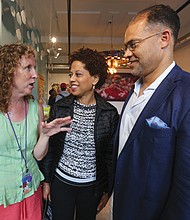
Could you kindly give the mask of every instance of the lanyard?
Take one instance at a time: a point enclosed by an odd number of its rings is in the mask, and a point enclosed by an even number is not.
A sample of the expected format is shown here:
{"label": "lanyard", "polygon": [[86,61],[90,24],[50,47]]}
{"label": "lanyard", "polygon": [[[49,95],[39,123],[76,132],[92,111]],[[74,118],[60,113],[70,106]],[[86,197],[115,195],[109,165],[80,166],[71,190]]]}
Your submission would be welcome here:
{"label": "lanyard", "polygon": [[25,107],[25,156],[21,148],[21,146],[18,140],[18,138],[16,132],[14,128],[8,112],[6,113],[12,129],[16,140],[18,146],[21,153],[21,157],[22,157],[25,163],[26,170],[26,174],[28,172],[27,161],[27,156],[26,152],[27,148],[27,120],[26,105],[26,101],[24,101]]}

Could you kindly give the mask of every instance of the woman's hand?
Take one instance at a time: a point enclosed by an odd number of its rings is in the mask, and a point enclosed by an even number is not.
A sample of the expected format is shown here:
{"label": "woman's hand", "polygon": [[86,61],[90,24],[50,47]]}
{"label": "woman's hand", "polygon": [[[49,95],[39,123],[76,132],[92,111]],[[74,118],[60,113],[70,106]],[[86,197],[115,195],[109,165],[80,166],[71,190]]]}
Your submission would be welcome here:
{"label": "woman's hand", "polygon": [[41,123],[42,128],[41,133],[49,137],[62,131],[71,131],[71,128],[67,127],[64,126],[71,124],[72,121],[71,116],[70,116],[63,118],[59,118],[55,119],[52,121],[48,123],[42,122]]}
{"label": "woman's hand", "polygon": [[59,118],[55,119],[49,123],[41,122],[41,130],[39,138],[37,143],[35,147],[33,152],[34,156],[38,161],[43,159],[43,158],[46,154],[48,150],[48,143],[50,136],[51,136],[58,133],[62,131],[71,131],[71,128],[67,127],[65,127],[66,125],[71,124],[72,120],[70,116],[63,118]]}
{"label": "woman's hand", "polygon": [[42,187],[42,192],[43,198],[44,200],[48,200],[51,201],[50,192],[50,184],[45,182],[43,182]]}
{"label": "woman's hand", "polygon": [[109,199],[108,193],[104,193],[102,196],[101,200],[97,208],[97,214],[105,207]]}

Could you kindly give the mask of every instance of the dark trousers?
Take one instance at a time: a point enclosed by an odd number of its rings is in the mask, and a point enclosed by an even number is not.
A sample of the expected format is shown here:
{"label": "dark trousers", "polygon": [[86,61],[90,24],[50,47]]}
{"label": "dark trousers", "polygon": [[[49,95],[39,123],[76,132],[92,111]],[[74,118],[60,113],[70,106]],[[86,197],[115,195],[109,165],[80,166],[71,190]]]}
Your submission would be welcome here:
{"label": "dark trousers", "polygon": [[74,220],[74,215],[76,216],[75,220],[95,220],[96,218],[97,207],[101,198],[101,195],[98,196],[95,194],[94,185],[90,186],[74,186],[66,184],[55,177],[52,183],[51,188],[52,212],[53,216],[53,220]]}

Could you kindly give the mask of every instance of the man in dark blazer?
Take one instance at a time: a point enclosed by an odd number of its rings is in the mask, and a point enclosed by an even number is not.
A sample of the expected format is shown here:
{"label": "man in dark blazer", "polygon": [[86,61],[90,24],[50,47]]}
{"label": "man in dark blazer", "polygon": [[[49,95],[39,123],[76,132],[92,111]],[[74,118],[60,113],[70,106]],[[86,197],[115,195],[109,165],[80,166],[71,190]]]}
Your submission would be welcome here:
{"label": "man in dark blazer", "polygon": [[130,94],[125,102],[122,110],[116,139],[116,143],[118,147],[118,156],[115,181],[113,205],[113,220],[190,220],[190,74],[184,71],[175,63],[173,55],[174,47],[177,39],[180,26],[179,18],[175,11],[168,6],[162,5],[155,5],[141,11],[132,19],[127,28],[125,34],[125,55],[128,59],[128,64],[131,69],[131,73],[139,78]]}

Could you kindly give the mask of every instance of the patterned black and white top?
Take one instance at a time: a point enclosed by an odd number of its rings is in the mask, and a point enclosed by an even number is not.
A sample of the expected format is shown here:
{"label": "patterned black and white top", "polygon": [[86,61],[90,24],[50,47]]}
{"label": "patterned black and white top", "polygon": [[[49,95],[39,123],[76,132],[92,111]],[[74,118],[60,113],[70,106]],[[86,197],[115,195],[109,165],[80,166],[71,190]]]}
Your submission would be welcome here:
{"label": "patterned black and white top", "polygon": [[94,132],[94,128],[96,108],[96,104],[88,105],[81,104],[75,100],[74,102],[74,106],[73,121],[71,125],[72,131],[66,134],[63,152],[57,167],[55,175],[61,180],[67,183],[74,185],[85,185],[92,184],[96,179],[96,162],[95,149]]}

